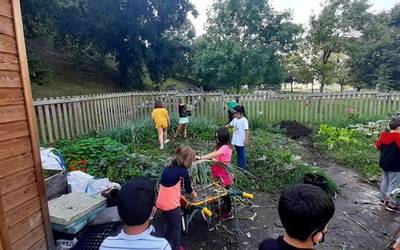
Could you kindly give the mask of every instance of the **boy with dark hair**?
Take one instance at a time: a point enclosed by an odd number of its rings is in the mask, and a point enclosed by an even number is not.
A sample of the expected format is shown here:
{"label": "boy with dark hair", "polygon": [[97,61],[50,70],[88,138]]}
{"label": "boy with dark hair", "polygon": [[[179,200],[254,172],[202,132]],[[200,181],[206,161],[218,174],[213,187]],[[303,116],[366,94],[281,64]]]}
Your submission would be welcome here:
{"label": "boy with dark hair", "polygon": [[280,250],[313,249],[313,246],[324,241],[324,237],[327,230],[327,225],[336,210],[333,202],[326,192],[319,187],[308,184],[301,184],[287,189],[282,194],[279,201],[278,208],[280,219],[286,231],[285,235],[281,236],[276,239],[269,239],[262,242],[259,247],[260,250]]}
{"label": "boy with dark hair", "polygon": [[378,140],[375,145],[377,149],[381,151],[379,163],[384,172],[380,190],[382,196],[379,204],[385,205],[388,210],[393,211],[400,211],[400,204],[394,200],[389,197],[392,191],[400,187],[400,118],[394,118],[389,122],[390,131],[382,132]]}
{"label": "boy with dark hair", "polygon": [[155,206],[155,184],[147,178],[140,177],[129,181],[120,190],[117,203],[119,216],[125,225],[120,234],[114,237],[107,237],[103,242],[99,250],[120,250],[149,249],[170,250],[171,248],[168,242],[163,238],[154,237],[150,234],[154,232],[154,227],[149,223],[156,210]]}

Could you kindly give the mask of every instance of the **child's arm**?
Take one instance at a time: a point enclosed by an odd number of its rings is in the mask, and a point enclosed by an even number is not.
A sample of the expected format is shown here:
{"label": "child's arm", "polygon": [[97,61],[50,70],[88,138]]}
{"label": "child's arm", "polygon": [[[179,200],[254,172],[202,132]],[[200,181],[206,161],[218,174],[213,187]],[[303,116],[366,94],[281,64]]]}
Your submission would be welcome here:
{"label": "child's arm", "polygon": [[244,145],[247,145],[249,141],[249,127],[247,119],[246,118],[244,122],[245,136]]}
{"label": "child's arm", "polygon": [[200,160],[206,159],[211,160],[222,154],[222,152],[217,151],[213,151],[215,152],[212,152],[206,155],[200,157]]}
{"label": "child's arm", "polygon": [[233,123],[234,119],[230,122],[230,123],[225,126],[226,128],[230,128],[234,127]]}
{"label": "child's arm", "polygon": [[197,193],[193,190],[190,178],[189,173],[187,169],[185,169],[185,172],[183,177],[185,192],[192,195],[193,197],[197,197]]}
{"label": "child's arm", "polygon": [[249,141],[249,129],[246,129],[245,132],[245,138],[244,145],[247,145]]}

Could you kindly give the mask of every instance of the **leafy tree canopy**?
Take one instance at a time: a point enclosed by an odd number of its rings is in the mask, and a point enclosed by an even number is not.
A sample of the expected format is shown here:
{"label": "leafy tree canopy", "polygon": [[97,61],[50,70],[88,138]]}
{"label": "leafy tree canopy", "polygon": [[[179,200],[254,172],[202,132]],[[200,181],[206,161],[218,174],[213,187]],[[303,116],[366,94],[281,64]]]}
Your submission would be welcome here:
{"label": "leafy tree canopy", "polygon": [[238,90],[242,84],[254,85],[267,84],[276,86],[283,82],[284,72],[280,60],[283,54],[287,53],[295,47],[298,36],[302,30],[300,26],[292,23],[290,13],[286,12],[279,13],[273,10],[265,0],[217,0],[211,7],[207,24],[207,33],[197,40],[195,48],[196,52],[193,65],[194,75],[203,85],[210,88],[225,87],[234,87]]}

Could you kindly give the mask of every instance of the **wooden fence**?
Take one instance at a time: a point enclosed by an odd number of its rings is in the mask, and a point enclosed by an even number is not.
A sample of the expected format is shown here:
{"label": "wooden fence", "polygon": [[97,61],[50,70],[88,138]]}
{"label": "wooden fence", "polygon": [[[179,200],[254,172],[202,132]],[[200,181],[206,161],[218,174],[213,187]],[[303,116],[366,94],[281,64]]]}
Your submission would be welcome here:
{"label": "wooden fence", "polygon": [[[93,131],[102,131],[148,117],[153,107],[155,100],[161,99],[170,113],[177,113],[178,100],[183,97],[186,102],[194,107],[193,115],[220,121],[226,117],[224,108],[224,99],[232,99],[236,96],[225,95],[221,92],[211,93],[196,93],[182,94],[175,92],[129,92],[131,93],[110,94],[42,99],[38,99],[34,103],[41,143],[51,143],[60,139],[68,139],[87,134]],[[306,123],[328,122],[345,116],[352,112],[359,115],[370,116],[386,114],[400,109],[400,94],[362,93],[330,94],[279,95],[257,94],[240,95],[240,103],[245,106],[246,114],[250,121],[255,120],[273,123],[285,120],[295,120]]]}

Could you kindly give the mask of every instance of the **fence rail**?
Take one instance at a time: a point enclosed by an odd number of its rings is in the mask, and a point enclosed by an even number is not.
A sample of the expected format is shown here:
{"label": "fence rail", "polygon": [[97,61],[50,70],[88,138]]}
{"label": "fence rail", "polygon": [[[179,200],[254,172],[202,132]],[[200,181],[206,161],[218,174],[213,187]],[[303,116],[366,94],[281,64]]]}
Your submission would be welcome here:
{"label": "fence rail", "polygon": [[[60,139],[68,139],[87,134],[94,131],[98,132],[148,117],[151,112],[155,100],[161,99],[170,113],[177,113],[178,100],[183,97],[186,102],[194,107],[194,116],[198,116],[216,120],[225,119],[224,100],[236,97],[219,92],[208,93],[150,92],[131,92],[125,93],[83,96],[36,99],[34,104],[41,143],[51,143]],[[284,120],[295,120],[308,123],[328,122],[347,115],[352,111],[356,114],[367,116],[382,115],[400,109],[400,93],[360,93],[346,93],[342,94],[324,93],[293,95],[248,94],[240,96],[240,102],[245,107],[247,115],[250,121],[256,119],[270,124]]]}

